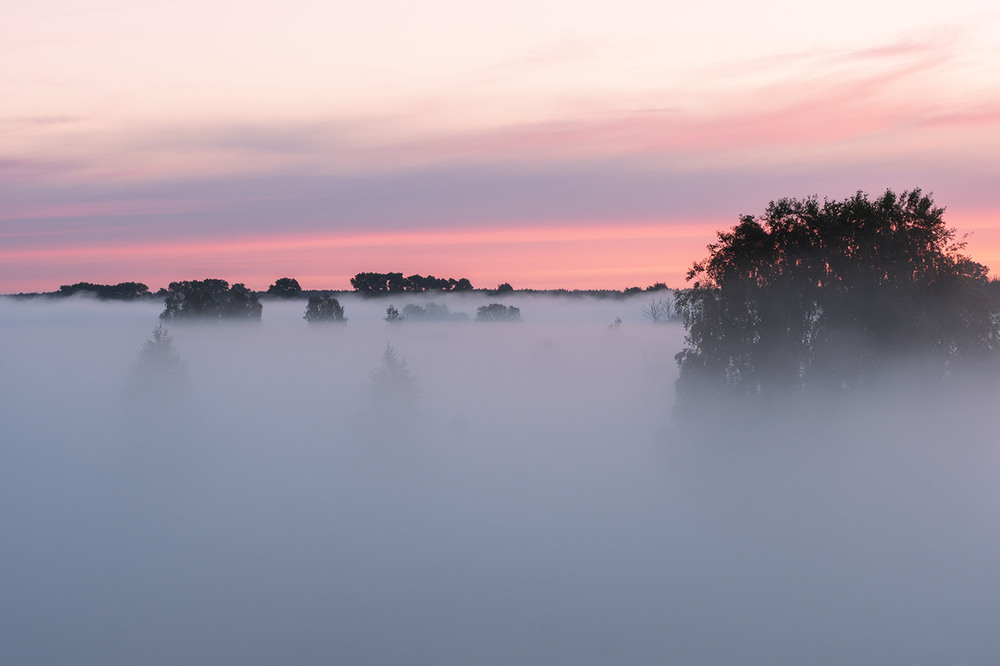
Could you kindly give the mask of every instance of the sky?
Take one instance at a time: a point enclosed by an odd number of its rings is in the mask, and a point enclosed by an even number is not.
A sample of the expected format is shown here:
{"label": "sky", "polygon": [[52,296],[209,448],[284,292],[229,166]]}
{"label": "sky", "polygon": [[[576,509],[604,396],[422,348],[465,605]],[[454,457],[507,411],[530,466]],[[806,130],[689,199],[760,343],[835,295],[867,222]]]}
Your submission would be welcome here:
{"label": "sky", "polygon": [[780,197],[845,197],[854,193],[921,188],[947,209],[946,222],[968,237],[968,254],[1000,273],[1000,12],[993,2],[968,0],[940,3],[850,1],[820,7],[798,2],[709,2],[688,6],[659,2],[431,2],[192,1],[5,0],[0,28],[0,292],[49,291],[73,282],[142,281],[155,290],[173,280],[219,277],[263,290],[278,277],[296,277],[304,288],[348,289],[350,276],[365,270],[468,278],[479,288],[508,282],[517,288],[621,288],[663,282],[676,287],[718,232]]}

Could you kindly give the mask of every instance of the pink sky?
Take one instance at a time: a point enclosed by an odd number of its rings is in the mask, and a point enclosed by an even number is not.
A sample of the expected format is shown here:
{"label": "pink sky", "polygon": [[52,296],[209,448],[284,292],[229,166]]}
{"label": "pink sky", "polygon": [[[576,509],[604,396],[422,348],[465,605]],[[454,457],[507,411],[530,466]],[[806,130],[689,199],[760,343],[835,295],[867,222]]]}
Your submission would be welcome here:
{"label": "pink sky", "polygon": [[784,196],[845,197],[860,189],[873,193],[921,187],[948,209],[947,221],[969,236],[969,254],[1000,272],[1000,18],[991,3],[962,0],[937,7],[848,1],[832,11],[786,2],[671,8],[664,3],[631,1],[611,7],[547,0],[529,10],[506,3],[342,3],[326,8],[301,0],[244,4],[226,1],[115,4],[98,2],[13,0],[0,31],[0,292],[49,291],[72,282],[142,281],[154,289],[174,280],[219,277],[263,290],[278,277],[294,276],[307,288],[348,288],[348,278],[358,271],[395,271],[467,278],[483,288],[505,281],[523,288],[620,288],[663,281],[675,287],[718,230]]}

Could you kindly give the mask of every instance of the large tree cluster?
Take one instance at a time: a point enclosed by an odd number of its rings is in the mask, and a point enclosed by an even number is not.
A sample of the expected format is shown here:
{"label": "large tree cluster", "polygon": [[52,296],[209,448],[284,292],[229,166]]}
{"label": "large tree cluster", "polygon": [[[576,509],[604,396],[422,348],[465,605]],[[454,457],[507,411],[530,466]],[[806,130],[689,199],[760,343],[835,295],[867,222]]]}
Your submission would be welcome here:
{"label": "large tree cluster", "polygon": [[363,272],[355,275],[350,281],[353,288],[360,294],[373,296],[389,294],[412,293],[420,293],[428,291],[466,291],[474,289],[471,283],[467,278],[437,278],[431,275],[423,276],[416,274],[406,277],[401,273],[387,273]]}
{"label": "large tree cluster", "polygon": [[77,294],[90,294],[101,300],[133,300],[150,295],[147,285],[136,282],[122,282],[114,285],[80,282],[70,285],[62,285],[56,293],[59,296],[71,296]]}
{"label": "large tree cluster", "polygon": [[780,390],[818,388],[847,389],[875,381],[882,371],[897,361],[921,368],[922,378],[939,379],[960,369],[994,362],[1000,345],[996,300],[989,294],[987,268],[963,254],[964,244],[943,221],[943,210],[918,189],[897,195],[891,190],[874,199],[861,192],[843,201],[784,199],[771,203],[762,216],[744,216],[732,230],[718,233],[718,241],[709,246],[709,258],[695,264],[687,276],[694,286],[678,294],[677,305],[687,331],[684,349],[676,356],[680,366],[679,396],[728,394],[761,395]]}
{"label": "large tree cluster", "polygon": [[169,321],[203,319],[253,320],[261,320],[262,306],[256,293],[241,283],[230,285],[226,280],[218,279],[198,280],[171,282],[165,296],[165,307],[160,316],[161,320]]}

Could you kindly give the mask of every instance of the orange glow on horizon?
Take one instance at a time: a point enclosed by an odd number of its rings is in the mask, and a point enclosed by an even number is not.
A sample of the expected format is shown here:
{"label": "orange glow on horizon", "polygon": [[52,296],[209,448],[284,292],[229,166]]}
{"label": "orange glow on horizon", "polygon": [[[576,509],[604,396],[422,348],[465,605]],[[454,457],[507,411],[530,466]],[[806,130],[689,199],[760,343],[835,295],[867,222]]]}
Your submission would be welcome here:
{"label": "orange glow on horizon", "polygon": [[[704,253],[705,245],[714,239],[715,222],[681,224],[629,224],[593,226],[520,227],[448,230],[289,234],[264,234],[241,238],[184,239],[168,243],[68,244],[0,251],[0,262],[27,278],[3,286],[3,292],[55,290],[59,285],[81,281],[101,282],[140,281],[155,289],[175,280],[219,277],[263,290],[279,276],[296,277],[306,289],[350,289],[348,279],[359,271],[397,271],[453,277],[469,277],[477,287],[490,287],[501,282],[517,283],[520,288],[615,289],[667,281],[672,286],[680,286],[687,267]],[[32,275],[31,265],[61,265],[60,275]]]}
{"label": "orange glow on horizon", "polygon": [[[731,228],[732,221],[703,220],[684,223],[629,222],[621,224],[490,227],[479,229],[434,229],[421,231],[274,233],[252,235],[236,239],[226,237],[177,239],[167,243],[137,241],[106,244],[90,242],[37,245],[14,249],[0,249],[0,262],[6,275],[0,276],[0,293],[54,291],[58,286],[83,281],[101,283],[140,281],[156,289],[176,280],[218,277],[263,291],[278,277],[295,277],[305,289],[350,289],[349,280],[356,272],[368,271],[431,274],[444,277],[468,277],[476,287],[486,288],[507,281],[519,288],[550,289],[619,289],[665,282],[672,287],[683,287],[690,264],[707,256],[706,246],[715,240],[717,231]],[[946,220],[967,242],[965,253],[997,272],[1000,267],[1000,231],[994,223],[1000,215],[988,210],[948,210]]]}

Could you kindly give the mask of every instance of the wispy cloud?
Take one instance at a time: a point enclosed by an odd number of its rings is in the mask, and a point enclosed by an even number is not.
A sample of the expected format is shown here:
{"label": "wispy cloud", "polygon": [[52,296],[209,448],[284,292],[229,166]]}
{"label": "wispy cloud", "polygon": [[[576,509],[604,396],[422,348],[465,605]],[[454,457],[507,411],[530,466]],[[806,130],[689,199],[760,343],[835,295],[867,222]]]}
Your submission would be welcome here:
{"label": "wispy cloud", "polygon": [[496,62],[486,68],[475,73],[476,78],[493,75],[514,75],[524,73],[525,69],[534,72],[544,68],[595,59],[605,53],[611,48],[611,44],[604,40],[582,38],[569,33],[564,33],[554,40],[542,43],[510,57]]}
{"label": "wispy cloud", "polygon": [[22,130],[27,128],[38,127],[46,127],[58,125],[66,125],[84,122],[88,119],[83,116],[59,115],[40,115],[38,116],[0,116],[0,131]]}

